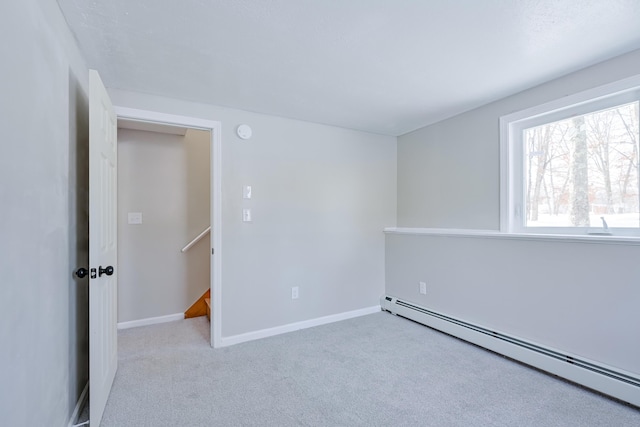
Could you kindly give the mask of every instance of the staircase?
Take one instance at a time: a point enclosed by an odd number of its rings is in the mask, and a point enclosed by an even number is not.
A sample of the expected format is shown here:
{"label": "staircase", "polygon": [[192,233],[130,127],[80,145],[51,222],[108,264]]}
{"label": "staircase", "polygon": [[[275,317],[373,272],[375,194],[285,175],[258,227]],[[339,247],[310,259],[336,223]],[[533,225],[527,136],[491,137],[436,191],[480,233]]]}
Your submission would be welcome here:
{"label": "staircase", "polygon": [[[184,315],[184,319],[198,317],[206,315],[210,322],[210,288],[204,294],[185,311]],[[185,246],[181,250],[182,254],[186,252],[208,234],[211,232],[211,226],[209,226]]]}
{"label": "staircase", "polygon": [[210,290],[208,289],[204,294],[185,311],[184,315],[185,319],[190,318],[205,316],[205,314],[210,321]]}

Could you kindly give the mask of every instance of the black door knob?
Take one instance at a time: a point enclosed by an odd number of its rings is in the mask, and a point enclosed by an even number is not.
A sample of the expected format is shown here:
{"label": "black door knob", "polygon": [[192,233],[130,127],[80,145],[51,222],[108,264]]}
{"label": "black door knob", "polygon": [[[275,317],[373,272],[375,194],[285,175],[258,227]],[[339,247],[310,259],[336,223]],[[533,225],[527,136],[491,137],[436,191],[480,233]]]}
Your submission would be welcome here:
{"label": "black door knob", "polygon": [[98,275],[98,277],[100,277],[104,274],[108,275],[106,276],[111,276],[114,272],[114,268],[111,266],[107,266],[106,268],[102,268],[102,266],[99,266]]}
{"label": "black door knob", "polygon": [[81,279],[87,276],[89,272],[88,271],[86,268],[79,268],[79,269],[75,271],[75,275],[79,278],[81,278]]}

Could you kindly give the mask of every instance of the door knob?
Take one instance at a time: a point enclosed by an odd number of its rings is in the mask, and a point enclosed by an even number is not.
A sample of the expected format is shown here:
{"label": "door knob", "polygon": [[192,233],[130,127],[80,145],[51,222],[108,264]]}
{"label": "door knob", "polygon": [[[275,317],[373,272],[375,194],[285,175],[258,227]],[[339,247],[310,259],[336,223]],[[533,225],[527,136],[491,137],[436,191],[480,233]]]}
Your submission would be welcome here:
{"label": "door knob", "polygon": [[110,276],[114,273],[114,269],[113,266],[107,266],[106,268],[102,268],[102,266],[99,266],[98,275],[98,277],[100,277],[104,274],[108,275],[106,276]]}
{"label": "door knob", "polygon": [[74,272],[77,277],[81,279],[87,276],[89,272],[86,268],[79,268]]}

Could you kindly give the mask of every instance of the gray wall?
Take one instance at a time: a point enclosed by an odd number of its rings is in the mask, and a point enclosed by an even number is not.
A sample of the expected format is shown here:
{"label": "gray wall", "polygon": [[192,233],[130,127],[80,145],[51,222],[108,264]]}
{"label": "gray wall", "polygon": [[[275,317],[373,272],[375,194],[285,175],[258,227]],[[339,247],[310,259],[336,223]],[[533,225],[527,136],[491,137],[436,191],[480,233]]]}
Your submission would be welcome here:
{"label": "gray wall", "polygon": [[66,426],[77,400],[88,378],[88,282],[74,280],[71,273],[78,265],[87,266],[87,158],[88,122],[87,99],[88,72],[55,0],[24,0],[0,2],[0,56],[2,60],[0,86],[0,129],[3,136],[0,163],[0,312],[0,425],[15,426],[35,425]]}
{"label": "gray wall", "polygon": [[[640,289],[636,282],[640,274],[640,246],[515,240],[495,238],[455,237],[388,234],[387,239],[387,293],[449,315],[584,357],[621,369],[640,374],[640,323],[637,318]],[[419,295],[419,281],[427,282],[427,295]]]}
{"label": "gray wall", "polygon": [[[209,235],[183,254],[180,249],[210,225],[210,133],[206,131],[189,130],[185,136],[134,130],[118,129],[118,322],[122,322],[181,313],[191,306],[210,286],[210,248]],[[128,224],[128,212],[143,212],[143,223],[138,225]]]}
{"label": "gray wall", "polygon": [[633,52],[596,65],[468,112],[407,134],[398,138],[398,225],[405,227],[461,228],[499,230],[499,117],[575,93],[640,73],[640,49]]}
{"label": "gray wall", "polygon": [[[422,235],[408,236],[388,234],[386,248],[386,292],[434,309],[618,367],[640,373],[640,323],[635,321],[640,292],[636,286],[640,271],[636,265],[640,253],[638,247],[554,241],[521,241],[506,239],[449,237]],[[640,50],[628,54],[577,72],[532,89],[424,128],[398,138],[398,227],[477,229],[499,230],[499,116],[640,73]],[[418,281],[426,281],[429,289],[426,296],[419,296]]]}
{"label": "gray wall", "polygon": [[[226,337],[377,305],[384,290],[384,226],[395,225],[396,159],[396,138],[201,104],[112,90],[111,94],[114,105],[203,118],[222,122],[222,304],[222,335]],[[243,122],[253,127],[253,138],[244,142],[235,135],[235,128]],[[242,223],[242,207],[252,208],[253,223]],[[242,185],[253,185],[253,199],[242,200]],[[300,286],[300,299],[291,301],[291,286]]]}

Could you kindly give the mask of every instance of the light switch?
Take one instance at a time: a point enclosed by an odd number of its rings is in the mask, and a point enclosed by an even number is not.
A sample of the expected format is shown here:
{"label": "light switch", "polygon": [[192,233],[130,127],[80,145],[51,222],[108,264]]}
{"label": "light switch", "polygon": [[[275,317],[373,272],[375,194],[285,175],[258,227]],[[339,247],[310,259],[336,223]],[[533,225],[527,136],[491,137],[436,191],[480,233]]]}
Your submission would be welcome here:
{"label": "light switch", "polygon": [[252,187],[249,185],[247,185],[243,187],[243,199],[251,199],[252,195]]}
{"label": "light switch", "polygon": [[252,220],[251,213],[251,209],[243,209],[243,222],[251,222]]}
{"label": "light switch", "polygon": [[143,220],[142,219],[142,213],[140,212],[129,212],[128,215],[128,224],[142,224]]}

